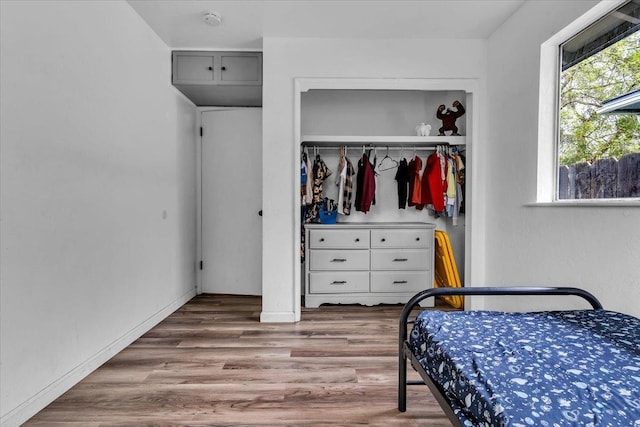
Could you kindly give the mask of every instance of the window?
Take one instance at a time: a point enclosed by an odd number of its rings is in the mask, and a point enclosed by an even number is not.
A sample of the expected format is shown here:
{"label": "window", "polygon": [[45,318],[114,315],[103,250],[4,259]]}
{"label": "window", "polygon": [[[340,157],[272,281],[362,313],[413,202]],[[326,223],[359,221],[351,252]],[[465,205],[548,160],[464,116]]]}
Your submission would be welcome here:
{"label": "window", "polygon": [[640,30],[640,0],[631,0],[606,15],[564,43],[560,45],[560,62],[557,161],[557,199],[636,198],[640,196]]}

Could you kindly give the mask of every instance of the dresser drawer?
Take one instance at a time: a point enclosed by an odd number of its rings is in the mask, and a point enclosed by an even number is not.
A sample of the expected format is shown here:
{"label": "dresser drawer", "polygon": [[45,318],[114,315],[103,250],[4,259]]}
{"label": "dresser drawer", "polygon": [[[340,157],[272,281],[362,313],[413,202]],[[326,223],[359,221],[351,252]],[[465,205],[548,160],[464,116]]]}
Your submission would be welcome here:
{"label": "dresser drawer", "polygon": [[324,230],[314,229],[309,231],[309,247],[313,249],[323,248],[338,249],[348,248],[353,249],[369,249],[369,230],[365,229],[354,229],[336,230],[337,229]]}
{"label": "dresser drawer", "polygon": [[369,292],[369,271],[363,272],[315,272],[309,273],[309,289],[310,293],[326,294],[343,293],[365,293]]}
{"label": "dresser drawer", "polygon": [[403,292],[414,293],[432,287],[431,279],[432,281],[432,275],[429,271],[417,272],[409,272],[397,271],[395,272],[388,271],[384,272],[371,272],[371,292],[392,293],[405,293]]}
{"label": "dresser drawer", "polygon": [[318,249],[310,250],[309,259],[309,266],[310,270],[369,270],[369,250],[350,250]]}
{"label": "dresser drawer", "polygon": [[371,248],[422,248],[427,249],[433,246],[433,230],[415,229],[373,229],[371,232]]}
{"label": "dresser drawer", "polygon": [[418,249],[414,250],[375,249],[371,251],[371,270],[428,270],[431,262],[429,258],[431,251]]}

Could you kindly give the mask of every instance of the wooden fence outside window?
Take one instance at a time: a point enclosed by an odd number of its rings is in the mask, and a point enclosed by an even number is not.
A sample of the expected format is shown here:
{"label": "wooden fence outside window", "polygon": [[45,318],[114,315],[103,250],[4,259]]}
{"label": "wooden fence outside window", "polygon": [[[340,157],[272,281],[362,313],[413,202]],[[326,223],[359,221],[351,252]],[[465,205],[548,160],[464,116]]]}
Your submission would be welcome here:
{"label": "wooden fence outside window", "polygon": [[640,153],[631,153],[623,156],[619,159],[611,158],[605,158],[597,160],[593,163],[583,162],[568,166],[560,166],[559,171],[559,186],[558,199],[569,199],[621,198],[640,197]]}

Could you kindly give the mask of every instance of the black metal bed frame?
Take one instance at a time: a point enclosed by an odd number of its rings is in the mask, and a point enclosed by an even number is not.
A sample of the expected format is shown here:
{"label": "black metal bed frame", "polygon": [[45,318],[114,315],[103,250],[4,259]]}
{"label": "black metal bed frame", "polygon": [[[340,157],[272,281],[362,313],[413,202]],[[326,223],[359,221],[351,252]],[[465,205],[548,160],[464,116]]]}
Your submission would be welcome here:
{"label": "black metal bed frame", "polygon": [[[398,409],[401,413],[406,411],[407,385],[427,385],[451,422],[455,425],[460,425],[459,419],[455,415],[440,385],[435,382],[423,368],[411,350],[407,339],[408,335],[407,325],[414,322],[408,319],[412,312],[420,302],[428,298],[440,296],[451,296],[455,295],[468,296],[543,295],[553,295],[576,296],[583,298],[590,304],[593,309],[603,309],[602,305],[596,297],[584,290],[572,287],[467,287],[465,288],[435,288],[422,291],[411,298],[404,307],[400,318],[399,331],[398,397]],[[420,375],[423,381],[407,381],[407,358],[411,359],[411,365]]]}

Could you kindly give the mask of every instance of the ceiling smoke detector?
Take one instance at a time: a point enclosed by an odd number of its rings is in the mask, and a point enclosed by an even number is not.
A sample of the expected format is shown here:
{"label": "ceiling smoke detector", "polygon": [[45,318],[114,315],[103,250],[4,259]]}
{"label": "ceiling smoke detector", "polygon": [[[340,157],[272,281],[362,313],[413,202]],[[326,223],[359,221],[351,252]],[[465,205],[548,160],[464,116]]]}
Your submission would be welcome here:
{"label": "ceiling smoke detector", "polygon": [[203,12],[203,18],[206,23],[212,26],[217,26],[221,25],[222,21],[222,17],[219,13],[215,12]]}

